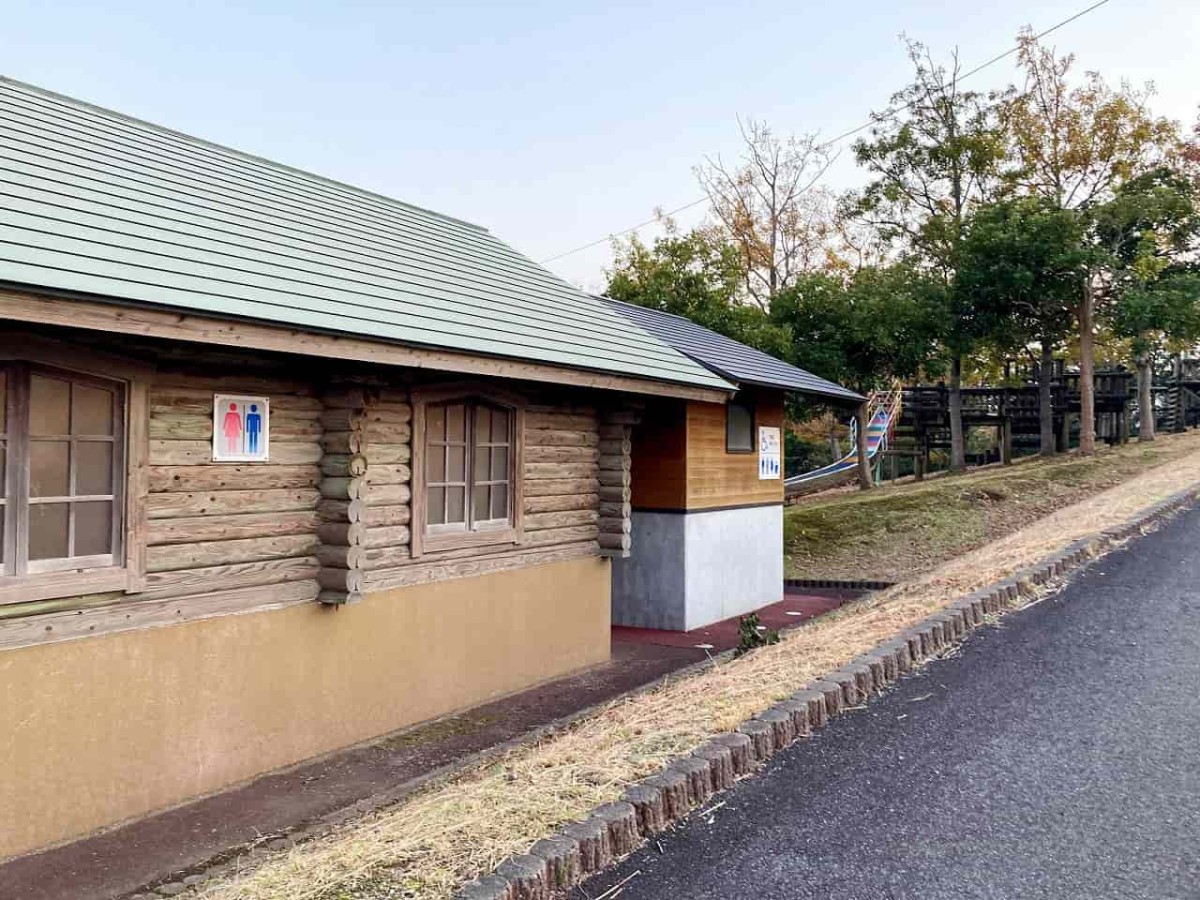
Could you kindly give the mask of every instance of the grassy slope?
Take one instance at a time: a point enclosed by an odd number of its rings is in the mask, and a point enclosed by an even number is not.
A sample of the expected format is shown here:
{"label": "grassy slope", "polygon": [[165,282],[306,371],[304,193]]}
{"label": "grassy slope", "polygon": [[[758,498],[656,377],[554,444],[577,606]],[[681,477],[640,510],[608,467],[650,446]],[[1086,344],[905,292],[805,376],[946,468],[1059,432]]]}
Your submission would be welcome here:
{"label": "grassy slope", "polygon": [[1132,444],[1085,459],[1074,455],[1048,460],[1029,460],[1007,468],[991,468],[960,476],[880,488],[868,493],[840,493],[812,499],[785,510],[785,551],[788,577],[905,580],[962,553],[1003,536],[1047,514],[1200,448],[1200,434],[1191,433],[1163,438],[1151,445]]}

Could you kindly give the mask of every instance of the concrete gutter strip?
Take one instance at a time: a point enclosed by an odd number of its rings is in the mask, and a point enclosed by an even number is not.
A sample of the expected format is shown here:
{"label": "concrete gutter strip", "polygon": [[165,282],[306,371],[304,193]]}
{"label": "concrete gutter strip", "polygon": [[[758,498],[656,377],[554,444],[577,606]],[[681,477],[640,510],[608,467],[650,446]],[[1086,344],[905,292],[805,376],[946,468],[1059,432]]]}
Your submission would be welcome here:
{"label": "concrete gutter strip", "polygon": [[1135,536],[1200,499],[1200,485],[1194,485],[1140,511],[1120,525],[1082,539],[999,582],[958,599],[928,618],[740,725],[735,732],[715,736],[689,756],[677,760],[661,772],[629,788],[621,801],[600,806],[586,819],[534,844],[529,853],[508,859],[494,871],[463,886],[455,900],[549,900],[605,868],[701,806],[714,794],[731,787],[736,779],[753,774],[773,756],[799,738],[808,737],[834,717],[885,691],[897,679],[945,652],[993,617],[1036,597],[1042,585],[1083,566],[1119,542]]}

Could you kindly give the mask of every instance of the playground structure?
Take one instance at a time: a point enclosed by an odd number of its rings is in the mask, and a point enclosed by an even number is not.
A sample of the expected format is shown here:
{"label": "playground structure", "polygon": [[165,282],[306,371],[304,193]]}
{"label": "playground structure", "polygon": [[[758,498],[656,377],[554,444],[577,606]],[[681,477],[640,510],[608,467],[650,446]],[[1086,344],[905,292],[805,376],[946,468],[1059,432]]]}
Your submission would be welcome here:
{"label": "playground structure", "polygon": [[[877,482],[886,475],[892,480],[910,472],[920,481],[930,470],[933,452],[950,450],[949,390],[944,383],[932,385],[913,385],[871,395],[867,453]],[[1040,445],[1040,388],[1035,382],[1012,386],[965,388],[961,389],[963,430],[987,428],[995,431],[995,442],[981,450],[968,448],[969,464],[1011,463],[1015,448],[1034,452]],[[1129,440],[1135,399],[1134,373],[1121,368],[1097,372],[1094,379],[1097,438],[1111,444],[1123,444]],[[1200,424],[1200,360],[1185,360],[1189,365],[1177,367],[1170,383],[1155,390],[1166,392],[1167,402],[1157,404],[1168,430],[1180,430],[1187,425]],[[1081,409],[1078,373],[1065,371],[1060,361],[1053,371],[1050,392],[1056,451],[1069,449]],[[785,488],[788,497],[815,492],[853,479],[858,461],[856,441],[851,440],[851,451],[827,466],[786,479]],[[901,471],[901,461],[911,459],[910,471]]]}
{"label": "playground structure", "polygon": [[1200,427],[1200,358],[1191,358],[1177,354],[1172,358],[1170,372],[1166,377],[1158,380],[1154,387],[1157,430],[1169,433],[1181,432],[1189,428]]}
{"label": "playground structure", "polygon": [[[1035,450],[1040,444],[1040,389],[1036,383],[1014,386],[965,388],[961,390],[963,428],[994,428],[996,436],[994,447],[972,453],[974,463],[1011,462],[1015,446]],[[950,449],[949,392],[944,384],[906,387],[894,443],[889,452],[895,469],[901,457],[914,458],[914,473],[919,478],[928,470],[932,451]],[[1096,429],[1098,439],[1110,444],[1122,444],[1128,441],[1134,396],[1134,374],[1123,369],[1100,371],[1094,376]],[[1077,426],[1081,408],[1078,373],[1064,371],[1060,363],[1055,368],[1050,389],[1053,428],[1058,452],[1069,449],[1072,435]]]}
{"label": "playground structure", "polygon": [[[867,459],[874,469],[875,480],[879,481],[882,458],[894,436],[896,424],[901,415],[903,390],[897,386],[889,391],[871,393],[868,398],[869,410],[867,437]],[[851,424],[850,451],[835,461],[823,467],[785,479],[785,494],[790,497],[819,491],[854,478],[858,463],[857,421]]]}

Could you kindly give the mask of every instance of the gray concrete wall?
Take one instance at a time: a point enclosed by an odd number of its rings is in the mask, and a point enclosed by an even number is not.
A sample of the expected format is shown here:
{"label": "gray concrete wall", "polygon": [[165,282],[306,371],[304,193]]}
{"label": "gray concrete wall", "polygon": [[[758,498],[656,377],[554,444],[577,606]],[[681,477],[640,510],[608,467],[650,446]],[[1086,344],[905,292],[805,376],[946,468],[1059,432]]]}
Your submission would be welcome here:
{"label": "gray concrete wall", "polygon": [[782,599],[783,577],[782,529],[782,505],[683,513],[633,512],[633,543],[630,558],[613,560],[613,624],[687,631],[737,615],[741,615]]}
{"label": "gray concrete wall", "polygon": [[630,557],[613,559],[612,612],[613,624],[672,630],[685,630],[685,556],[686,534],[684,514],[633,511],[631,519],[632,543]]}
{"label": "gray concrete wall", "polygon": [[685,631],[752,611],[782,599],[783,581],[782,505],[688,513],[686,517],[685,602]]}

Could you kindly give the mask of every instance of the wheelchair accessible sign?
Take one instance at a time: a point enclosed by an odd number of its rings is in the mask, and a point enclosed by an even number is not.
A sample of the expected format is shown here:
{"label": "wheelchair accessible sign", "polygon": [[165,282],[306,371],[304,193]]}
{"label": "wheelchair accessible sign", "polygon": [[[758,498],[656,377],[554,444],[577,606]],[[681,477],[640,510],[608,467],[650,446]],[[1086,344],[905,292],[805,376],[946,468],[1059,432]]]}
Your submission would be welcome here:
{"label": "wheelchair accessible sign", "polygon": [[213,460],[219,462],[244,462],[267,461],[269,457],[269,398],[254,396],[216,394],[214,398],[213,415]]}
{"label": "wheelchair accessible sign", "polygon": [[773,480],[781,478],[782,467],[781,452],[781,429],[777,427],[759,427],[759,480]]}

